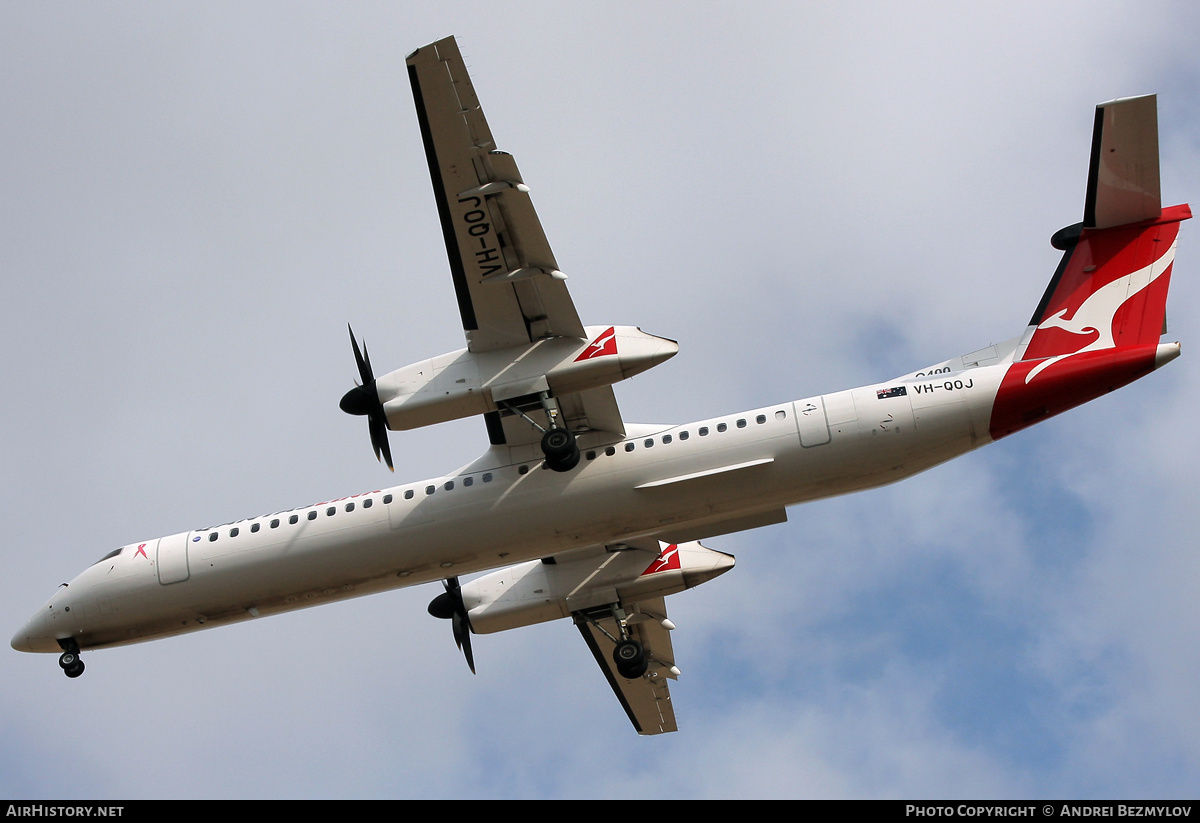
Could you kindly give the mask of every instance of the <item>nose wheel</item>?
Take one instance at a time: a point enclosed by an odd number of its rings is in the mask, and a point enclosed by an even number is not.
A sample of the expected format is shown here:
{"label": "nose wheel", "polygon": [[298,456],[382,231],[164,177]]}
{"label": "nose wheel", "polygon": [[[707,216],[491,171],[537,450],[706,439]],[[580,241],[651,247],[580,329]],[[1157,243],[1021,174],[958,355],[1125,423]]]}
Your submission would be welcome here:
{"label": "nose wheel", "polygon": [[83,673],[85,666],[79,655],[78,646],[73,637],[66,640],[60,640],[60,646],[64,648],[64,652],[59,659],[59,664],[68,678],[77,678]]}

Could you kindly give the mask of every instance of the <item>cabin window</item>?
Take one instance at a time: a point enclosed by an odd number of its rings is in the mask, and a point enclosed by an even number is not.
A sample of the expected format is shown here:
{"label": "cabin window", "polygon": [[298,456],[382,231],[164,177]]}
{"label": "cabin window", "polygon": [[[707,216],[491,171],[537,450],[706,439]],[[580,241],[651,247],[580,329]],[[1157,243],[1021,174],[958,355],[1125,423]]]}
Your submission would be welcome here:
{"label": "cabin window", "polygon": [[355,508],[355,502],[350,502],[345,505],[345,510],[347,513],[352,512]]}
{"label": "cabin window", "polygon": [[644,441],[644,447],[649,448],[653,446],[655,442],[652,437]]}
{"label": "cabin window", "polygon": [[662,436],[662,441],[664,444],[668,444],[672,442],[672,436],[669,434]]}
{"label": "cabin window", "polygon": [[404,492],[404,497],[406,500],[414,498],[414,491],[411,489],[409,489]]}
{"label": "cabin window", "polygon": [[[384,495],[383,500],[384,505],[391,503],[393,499],[393,495],[389,493],[389,494]],[[367,501],[368,504],[371,501]]]}
{"label": "cabin window", "polygon": [[761,414],[756,417],[756,423],[761,424],[765,424],[766,420],[766,416]]}
{"label": "cabin window", "polygon": [[468,487],[474,484],[473,483],[474,477],[468,476],[463,479],[463,483],[464,487]]}
{"label": "cabin window", "polygon": [[251,533],[256,533],[260,530],[261,524],[259,523],[254,523],[251,527]]}
{"label": "cabin window", "polygon": [[727,424],[723,422],[718,424],[717,429],[718,432],[725,432],[727,429]]}
{"label": "cabin window", "polygon": [[294,525],[294,524],[298,523],[298,519],[299,519],[298,515],[294,514],[292,515],[291,515],[289,519],[289,523]]}
{"label": "cabin window", "polygon": [[520,475],[524,475],[528,472],[529,468],[526,464],[519,467],[518,471]]}
{"label": "cabin window", "polygon": [[373,503],[373,498],[366,498],[362,503],[363,509],[372,507]]}
{"label": "cabin window", "polygon": [[738,428],[745,428],[748,422],[744,419],[739,419],[735,422]]}
{"label": "cabin window", "polygon": [[455,485],[454,481],[447,481],[444,486],[445,491],[453,490]]}
{"label": "cabin window", "polygon": [[590,461],[596,459],[597,453],[593,450],[589,450],[585,455],[586,459]]}
{"label": "cabin window", "polygon": [[688,440],[690,436],[688,430],[684,430],[679,433],[679,438],[682,442]]}
{"label": "cabin window", "polygon": [[425,488],[426,495],[432,495],[435,490],[435,486],[430,485]]}
{"label": "cabin window", "polygon": [[230,537],[234,537],[238,536],[239,532],[239,529],[235,527],[230,530],[229,535]]}
{"label": "cabin window", "polygon": [[625,452],[631,452],[635,449],[635,445],[633,442],[629,442],[625,444]]}
{"label": "cabin window", "polygon": [[317,515],[316,510],[310,510],[307,515],[307,519],[311,521],[316,519]]}
{"label": "cabin window", "polygon": [[703,437],[708,435],[709,431],[708,427],[701,427],[698,431],[699,435]]}
{"label": "cabin window", "polygon": [[483,482],[490,482],[493,477],[491,473],[483,473],[482,478]]}
{"label": "cabin window", "polygon": [[209,541],[212,542],[217,540],[218,534],[215,532],[211,532],[209,536]]}
{"label": "cabin window", "polygon": [[782,410],[776,410],[775,415],[776,419],[784,419],[786,416],[786,412]]}
{"label": "cabin window", "polygon": [[277,528],[280,524],[280,521],[277,519],[273,519],[270,523],[270,528],[275,529],[273,528]]}

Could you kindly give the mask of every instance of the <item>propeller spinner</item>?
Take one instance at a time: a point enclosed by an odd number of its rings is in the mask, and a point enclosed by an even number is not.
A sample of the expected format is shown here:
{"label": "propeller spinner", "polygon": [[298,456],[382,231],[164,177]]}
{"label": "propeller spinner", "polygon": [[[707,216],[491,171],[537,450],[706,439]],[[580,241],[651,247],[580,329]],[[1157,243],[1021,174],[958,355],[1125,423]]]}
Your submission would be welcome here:
{"label": "propeller spinner", "polygon": [[377,460],[381,458],[390,470],[394,470],[387,433],[385,413],[376,389],[375,380],[364,340],[361,352],[349,323],[348,328],[353,347],[361,383],[347,392],[342,398],[339,405],[344,412],[358,416],[367,416],[371,441]]}

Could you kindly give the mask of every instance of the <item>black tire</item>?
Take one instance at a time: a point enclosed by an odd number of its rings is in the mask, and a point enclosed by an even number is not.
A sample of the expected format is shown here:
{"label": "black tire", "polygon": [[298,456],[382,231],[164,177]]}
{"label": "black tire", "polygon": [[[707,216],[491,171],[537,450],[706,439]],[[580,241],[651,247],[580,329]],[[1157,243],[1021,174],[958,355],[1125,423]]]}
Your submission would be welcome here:
{"label": "black tire", "polygon": [[561,462],[570,456],[573,452],[577,453],[577,449],[574,435],[565,428],[555,427],[546,431],[541,440],[541,449],[549,462]]}
{"label": "black tire", "polygon": [[616,644],[613,653],[613,658],[615,663],[619,666],[631,666],[644,660],[644,650],[641,644],[634,640],[624,640]]}
{"label": "black tire", "polygon": [[64,652],[59,659],[59,664],[62,669],[67,670],[79,663],[79,659],[78,655],[72,652]]}
{"label": "black tire", "polygon": [[68,678],[77,678],[84,672],[84,665],[82,661],[77,658],[76,659],[73,665],[64,668],[64,672]]}
{"label": "black tire", "polygon": [[558,472],[567,472],[574,468],[579,463],[580,455],[578,448],[575,449],[563,458],[546,458],[546,465],[552,470]]}
{"label": "black tire", "polygon": [[617,669],[619,675],[627,679],[634,680],[639,678],[646,673],[648,666],[648,661],[644,657],[641,661],[635,664],[627,665],[618,664]]}

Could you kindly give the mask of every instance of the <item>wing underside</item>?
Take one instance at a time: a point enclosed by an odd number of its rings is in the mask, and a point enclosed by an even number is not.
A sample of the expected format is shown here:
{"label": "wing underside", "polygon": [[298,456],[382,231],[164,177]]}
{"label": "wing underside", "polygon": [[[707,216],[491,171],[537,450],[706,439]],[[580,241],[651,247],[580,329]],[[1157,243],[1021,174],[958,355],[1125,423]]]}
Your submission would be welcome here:
{"label": "wing underside", "polygon": [[619,637],[617,622],[611,615],[586,616],[576,613],[575,621],[619,701],[639,734],[650,735],[676,731],[677,727],[667,681],[674,676],[674,657],[669,632],[660,622],[666,619],[665,599],[660,597],[637,602],[635,609],[644,619],[630,624],[630,635],[643,646],[649,662],[647,673],[636,679],[625,678],[618,672],[613,658],[614,638]]}
{"label": "wing underside", "polygon": [[[454,37],[450,37],[417,50],[406,59],[458,305],[469,351],[476,354],[512,348],[515,360],[533,342],[552,337],[586,339],[586,333],[512,155],[498,150]],[[623,435],[624,430],[611,385],[554,397],[562,415],[561,423],[574,432],[603,431]],[[545,428],[550,424],[538,395],[531,395],[485,417],[492,445],[523,446],[538,442],[542,433],[520,417],[519,411]]]}
{"label": "wing underside", "polygon": [[545,336],[585,337],[585,333],[513,157],[497,149],[454,38],[448,38],[417,50],[406,59],[463,325],[471,351],[478,352],[523,345]]}

